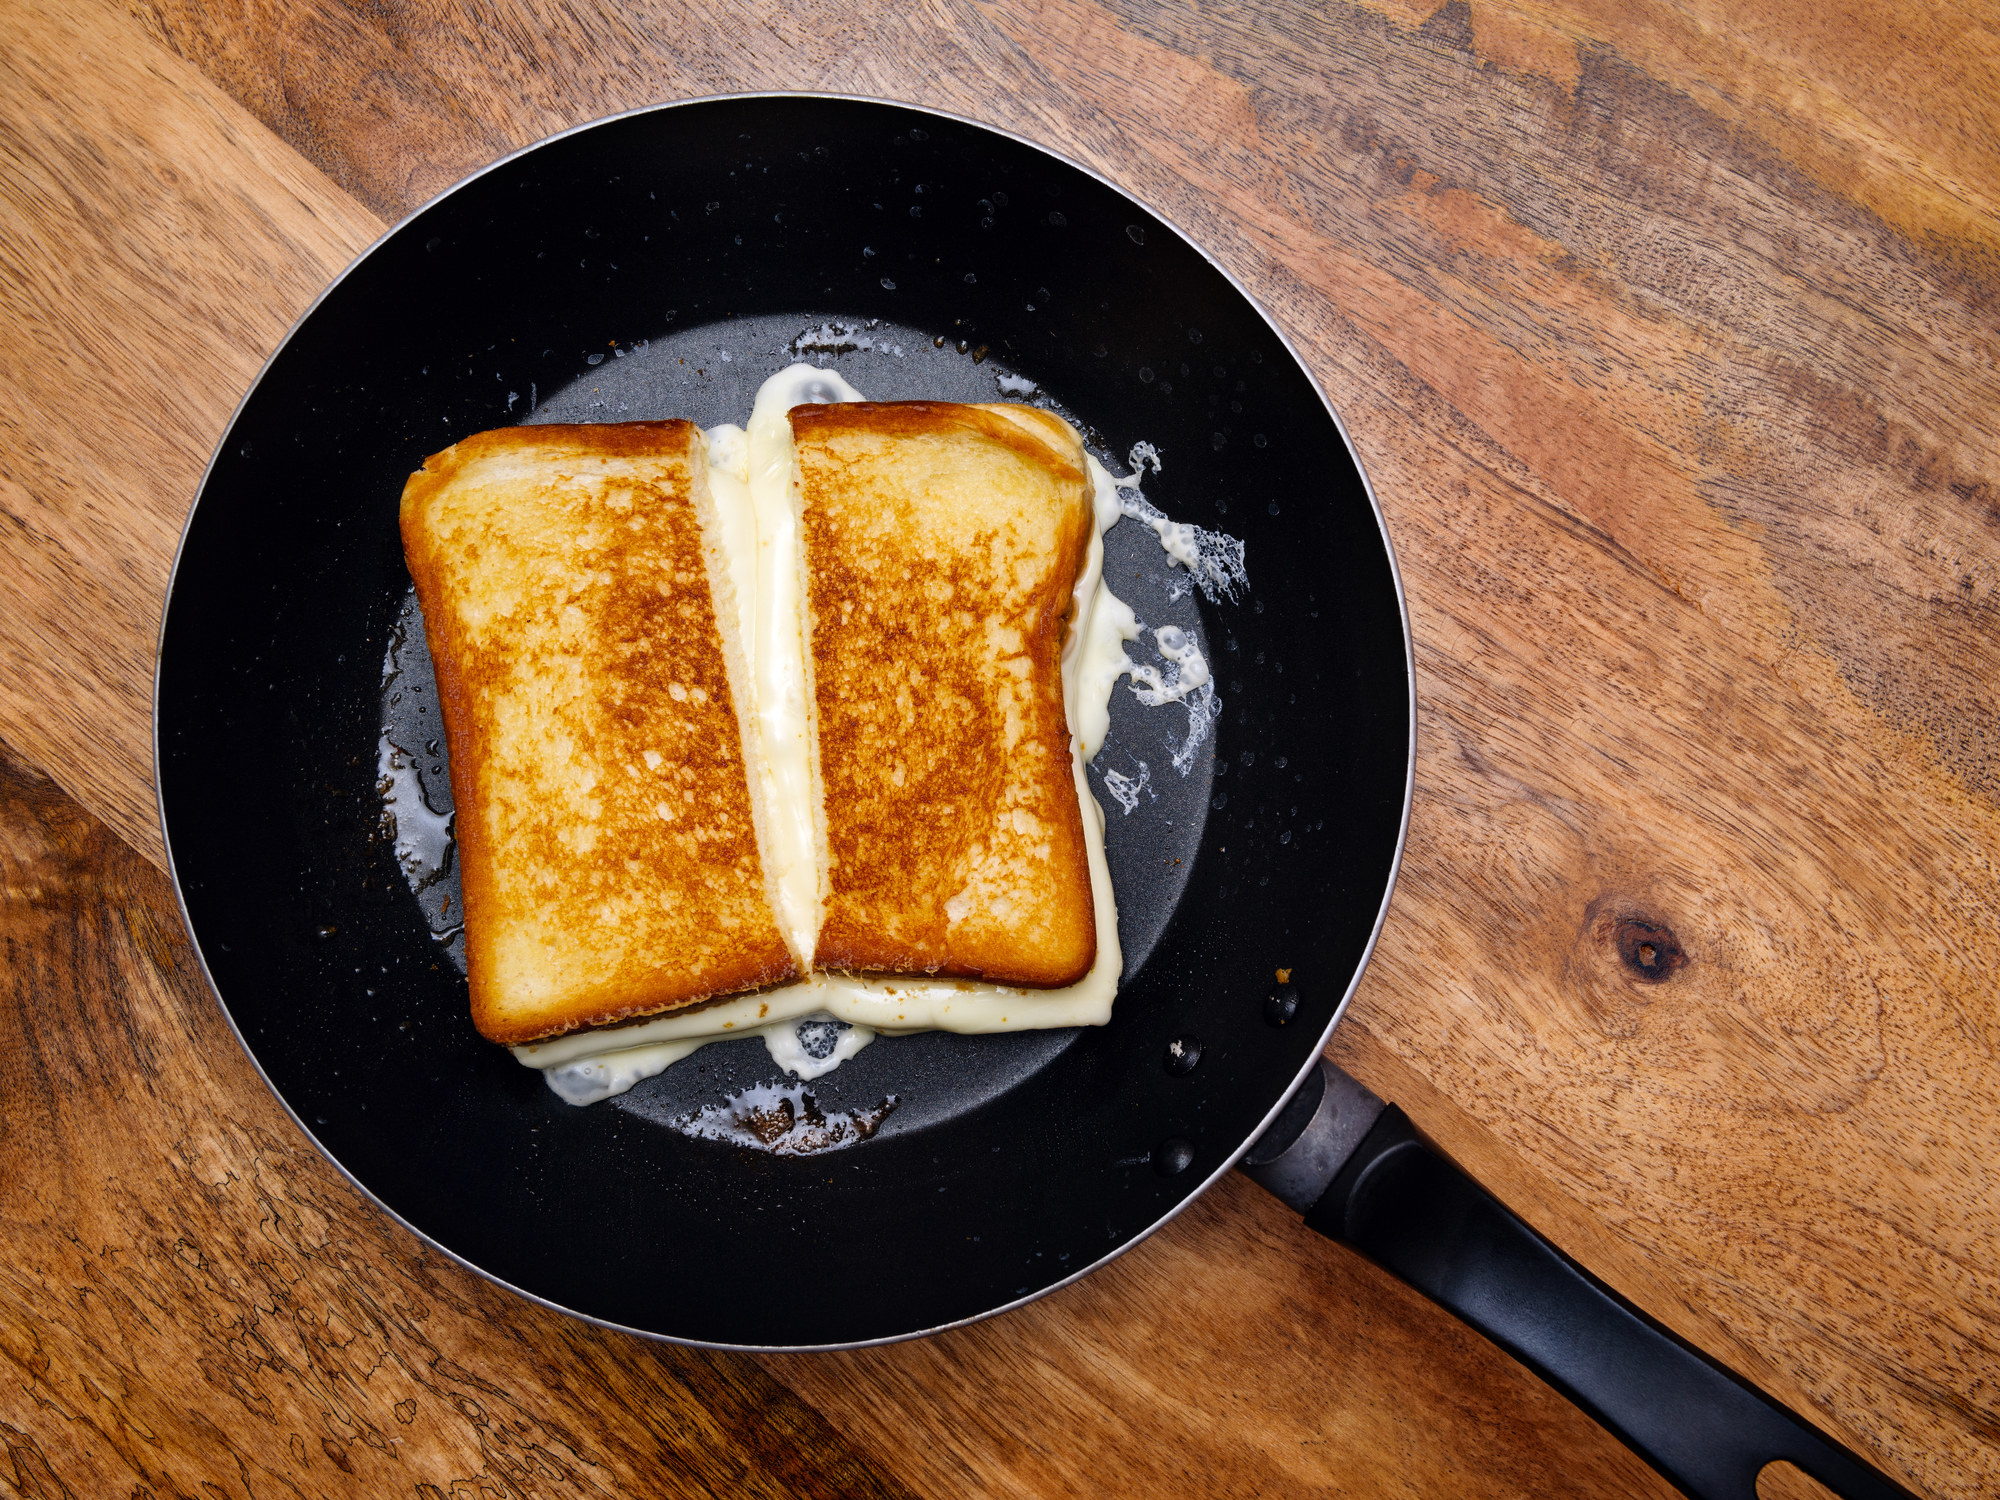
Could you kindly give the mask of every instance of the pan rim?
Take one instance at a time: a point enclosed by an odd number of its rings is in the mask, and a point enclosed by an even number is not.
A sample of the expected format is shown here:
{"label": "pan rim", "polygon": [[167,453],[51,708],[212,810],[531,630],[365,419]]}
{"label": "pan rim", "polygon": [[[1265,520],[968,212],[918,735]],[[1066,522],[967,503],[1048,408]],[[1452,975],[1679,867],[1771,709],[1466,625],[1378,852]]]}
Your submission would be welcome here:
{"label": "pan rim", "polygon": [[[1386,923],[1405,852],[1413,806],[1417,741],[1417,695],[1409,606],[1397,555],[1376,491],[1350,435],[1319,379],[1269,309],[1226,267],[1167,215],[1093,167],[1011,129],[937,107],[878,96],[814,90],[754,90],[708,94],[638,106],[574,125],[506,153],[441,190],[385,229],[321,289],[280,338],[233,409],[203,470],[178,538],[156,629],[152,699],[153,788],[167,874],[200,971],[241,1049],[272,1096],[313,1148],[374,1208],[428,1247],[481,1279],[547,1309],[604,1329],[680,1346],[759,1354],[818,1353],[877,1347],[923,1338],[1005,1314],[1070,1286],[1145,1242],[1215,1186],[1271,1124],[1319,1062],[1364,976]],[[1212,1172],[1155,1221],[1097,1259],[1056,1281],[999,1305],[933,1326],[862,1340],[816,1344],[750,1344],[721,1342],[657,1332],[583,1313],[506,1280],[444,1245],[388,1205],[327,1148],[273,1082],[223,996],[193,923],[174,854],[162,782],[160,707],[167,622],[195,515],[246,407],[299,331],[350,275],[429,209],[495,171],[553,143],[618,121],[693,106],[755,99],[810,100],[877,105],[908,111],[1002,137],[1086,176],[1151,214],[1221,276],[1266,325],[1314,388],[1362,483],[1389,566],[1402,630],[1408,730],[1403,793],[1397,835],[1381,900],[1353,973],[1311,1055],[1254,1129]]]}

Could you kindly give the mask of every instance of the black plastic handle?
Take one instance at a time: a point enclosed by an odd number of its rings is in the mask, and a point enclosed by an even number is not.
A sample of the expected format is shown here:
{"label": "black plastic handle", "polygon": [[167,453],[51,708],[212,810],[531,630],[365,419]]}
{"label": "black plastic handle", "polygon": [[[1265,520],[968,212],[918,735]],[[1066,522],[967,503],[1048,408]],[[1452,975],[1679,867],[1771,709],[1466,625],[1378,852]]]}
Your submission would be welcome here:
{"label": "black plastic handle", "polygon": [[1849,1500],[1911,1500],[1908,1493],[1599,1285],[1423,1140],[1400,1110],[1389,1106],[1305,1217],[1310,1228],[1357,1249],[1483,1333],[1572,1400],[1683,1491],[1699,1500],[1756,1500],[1757,1473],[1771,1460],[1786,1460]]}

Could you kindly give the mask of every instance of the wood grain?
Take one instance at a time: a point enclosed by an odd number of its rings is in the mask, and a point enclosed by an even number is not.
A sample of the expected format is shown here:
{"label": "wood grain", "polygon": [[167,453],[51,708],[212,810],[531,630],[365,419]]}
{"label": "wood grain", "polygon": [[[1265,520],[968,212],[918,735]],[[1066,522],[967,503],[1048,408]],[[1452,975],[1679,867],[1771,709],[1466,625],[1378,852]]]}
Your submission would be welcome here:
{"label": "wood grain", "polygon": [[367,1206],[297,1132],[256,1078],[203,983],[164,878],[54,786],[0,755],[0,1098],[0,1490],[0,1495],[258,1494],[470,1496],[1052,1494],[1090,1488],[1193,1495],[1312,1491],[1388,1496],[1671,1495],[1647,1468],[1506,1357],[1361,1261],[1314,1236],[1249,1183],[1231,1183],[1141,1251],[1025,1314],[909,1346],[766,1361],[651,1344],[547,1312],[462,1271]]}
{"label": "wood grain", "polygon": [[1790,1463],[1781,1460],[1766,1465],[1757,1475],[1756,1490],[1757,1500],[1839,1500],[1834,1492]]}
{"label": "wood grain", "polygon": [[155,47],[128,18],[97,4],[69,6],[28,0],[0,8],[0,289],[0,524],[0,594],[19,603],[0,612],[0,736],[46,767],[140,851],[162,858],[151,779],[152,656],[174,548],[198,479],[234,405],[288,326],[332,276],[379,232],[379,224],[185,62]]}
{"label": "wood grain", "polygon": [[[285,318],[368,230],[512,146],[616,107],[735,87],[820,87],[914,99],[990,119],[1066,150],[1158,205],[1271,306],[1336,401],[1384,501],[1411,595],[1422,703],[1419,797],[1405,873],[1382,949],[1338,1043],[1345,1061],[1601,1277],[1925,1493],[1970,1497],[1999,1487],[2000,1035],[1990,981],[2000,955],[2000,442],[2000,166],[1995,29],[1972,11],[1686,3],[1018,4],[935,3],[907,15],[828,6],[484,5],[478,11],[133,1],[132,12],[9,10],[0,98],[7,404],[1,501],[20,539],[0,562],[24,608],[0,617],[0,730],[145,849],[144,679],[171,524],[226,407]],[[1073,1486],[1096,1448],[1165,1485],[1102,1361],[1140,1311],[1097,1281],[1022,1316],[920,1349],[769,1367],[918,1488]],[[1240,1256],[1261,1298],[1294,1262],[1241,1247],[1277,1229],[1237,1201],[1187,1228],[1212,1289]],[[1089,1392],[1093,1419],[1045,1441],[1027,1421],[1041,1388]],[[1633,922],[1670,936],[1687,961],[1655,984],[1620,952]],[[1241,1412],[1215,1417],[1213,1454],[1270,1444]],[[78,37],[103,51],[71,99],[52,80]],[[1152,1343],[1135,1387],[1194,1391]],[[859,1378],[903,1392],[881,1414],[842,1397]],[[1368,1454],[1392,1434],[1348,1413],[1334,1427]],[[968,1370],[1008,1393],[988,1404],[949,1385]],[[37,358],[64,354],[75,403]]]}

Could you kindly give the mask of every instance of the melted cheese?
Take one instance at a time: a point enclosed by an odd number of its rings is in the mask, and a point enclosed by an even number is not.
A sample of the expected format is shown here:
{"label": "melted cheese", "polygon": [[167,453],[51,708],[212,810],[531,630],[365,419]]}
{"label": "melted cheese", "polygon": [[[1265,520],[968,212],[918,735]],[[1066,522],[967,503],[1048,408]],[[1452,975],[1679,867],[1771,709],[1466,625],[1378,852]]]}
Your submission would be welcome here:
{"label": "melted cheese", "polygon": [[[803,967],[810,963],[819,924],[821,901],[807,712],[801,586],[801,542],[792,498],[797,466],[788,414],[795,405],[863,400],[862,395],[837,374],[799,363],[765,381],[758,391],[748,429],[742,473],[754,520],[754,596],[738,590],[741,632],[750,656],[760,743],[755,753],[770,815],[771,847],[760,852],[775,867],[781,920]],[[726,547],[741,536],[740,526],[723,539]],[[743,566],[732,554],[732,574]]]}

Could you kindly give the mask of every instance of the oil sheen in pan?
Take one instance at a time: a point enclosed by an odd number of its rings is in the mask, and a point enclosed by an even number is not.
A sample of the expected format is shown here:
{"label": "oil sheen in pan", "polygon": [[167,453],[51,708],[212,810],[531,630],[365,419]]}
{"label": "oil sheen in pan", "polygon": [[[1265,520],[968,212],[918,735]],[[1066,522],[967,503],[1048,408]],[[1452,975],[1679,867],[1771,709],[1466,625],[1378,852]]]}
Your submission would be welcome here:
{"label": "oil sheen in pan", "polygon": [[[826,316],[736,319],[608,350],[600,364],[515,417],[524,422],[603,422],[685,417],[705,427],[744,420],[762,381],[800,360],[837,370],[872,400],[1036,401],[1068,418],[1112,473],[1125,473],[1130,444],[1150,438],[1172,464],[1172,434],[1100,434],[1022,372],[961,350],[949,332]],[[1110,733],[1088,772],[1091,788],[1106,812],[1105,849],[1115,888],[1126,981],[1145,964],[1179,901],[1200,842],[1213,787],[1213,736],[1203,737],[1183,774],[1173,764],[1189,720],[1176,704],[1150,709],[1122,684],[1112,694]],[[464,964],[448,770],[432,672],[413,591],[405,600],[385,654],[378,774],[384,802],[383,836],[394,841],[418,919],[460,969]],[[885,1037],[806,1087],[827,1117],[872,1115],[890,1095],[898,1104],[878,1128],[888,1136],[977,1109],[1048,1063],[1075,1040],[1073,1028],[974,1036],[937,1032]],[[758,1037],[715,1043],[605,1104],[681,1131],[751,1091],[797,1089]],[[1146,523],[1126,520],[1105,534],[1105,578],[1147,628],[1126,652],[1136,664],[1164,667],[1155,631],[1175,627],[1214,663],[1197,591]]]}

